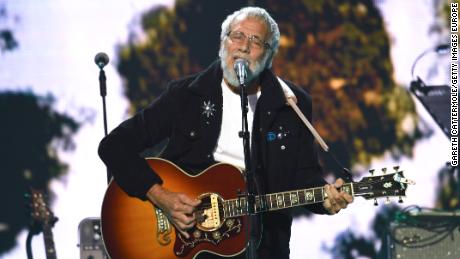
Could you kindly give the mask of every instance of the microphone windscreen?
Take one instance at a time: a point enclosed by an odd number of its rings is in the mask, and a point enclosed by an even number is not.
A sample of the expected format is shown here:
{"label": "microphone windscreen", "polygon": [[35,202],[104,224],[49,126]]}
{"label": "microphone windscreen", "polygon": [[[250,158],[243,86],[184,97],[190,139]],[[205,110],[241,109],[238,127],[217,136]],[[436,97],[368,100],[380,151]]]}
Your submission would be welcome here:
{"label": "microphone windscreen", "polygon": [[94,60],[97,66],[102,69],[105,66],[109,63],[109,58],[107,54],[103,52],[97,53]]}
{"label": "microphone windscreen", "polygon": [[234,70],[237,71],[238,71],[243,68],[246,69],[247,69],[249,65],[247,60],[240,58],[236,60],[234,64]]}

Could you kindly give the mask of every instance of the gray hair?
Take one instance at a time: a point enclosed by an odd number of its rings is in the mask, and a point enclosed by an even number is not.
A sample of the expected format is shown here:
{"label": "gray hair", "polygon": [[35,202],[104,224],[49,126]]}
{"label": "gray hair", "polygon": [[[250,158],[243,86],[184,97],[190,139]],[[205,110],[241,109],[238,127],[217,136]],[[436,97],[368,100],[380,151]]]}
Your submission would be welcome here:
{"label": "gray hair", "polygon": [[250,17],[258,19],[265,23],[268,29],[269,34],[269,38],[267,41],[271,47],[271,52],[270,59],[267,66],[271,66],[271,61],[275,53],[277,53],[279,45],[280,35],[279,29],[277,24],[275,21],[265,9],[258,7],[246,7],[236,11],[227,17],[222,24],[220,39],[222,43],[225,38],[229,33],[234,22],[238,18],[245,18]]}

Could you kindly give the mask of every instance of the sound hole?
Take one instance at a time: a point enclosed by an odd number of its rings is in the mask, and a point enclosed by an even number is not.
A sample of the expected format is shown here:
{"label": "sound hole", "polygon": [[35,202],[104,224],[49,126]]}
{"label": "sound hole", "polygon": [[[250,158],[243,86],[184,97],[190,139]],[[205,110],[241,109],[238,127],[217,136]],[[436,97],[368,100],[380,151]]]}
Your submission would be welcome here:
{"label": "sound hole", "polygon": [[201,201],[200,205],[197,208],[197,212],[196,210],[195,215],[197,222],[197,228],[204,231],[213,231],[219,229],[223,225],[224,221],[223,199],[219,195],[212,193],[207,193],[206,194],[202,194],[199,198]]}

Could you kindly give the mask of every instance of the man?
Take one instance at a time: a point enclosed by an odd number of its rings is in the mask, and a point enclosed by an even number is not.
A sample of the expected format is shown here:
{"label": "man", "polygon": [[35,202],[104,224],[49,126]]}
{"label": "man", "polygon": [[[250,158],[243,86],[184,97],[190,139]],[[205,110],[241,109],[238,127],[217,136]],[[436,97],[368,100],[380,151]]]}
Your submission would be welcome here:
{"label": "man", "polygon": [[[163,139],[169,138],[169,143],[161,156],[177,164],[191,173],[196,173],[217,162],[225,162],[244,167],[242,140],[237,136],[241,126],[240,98],[238,94],[239,81],[233,68],[236,59],[246,59],[250,65],[246,81],[249,103],[248,121],[251,132],[251,163],[263,193],[271,193],[326,185],[327,199],[321,204],[311,205],[306,208],[320,214],[334,214],[352,202],[352,196],[337,190],[344,182],[340,179],[330,186],[324,181],[315,150],[313,136],[302,123],[290,106],[286,105],[285,91],[293,93],[302,112],[311,119],[311,97],[299,88],[288,82],[289,87],[283,87],[270,69],[272,60],[278,49],[280,34],[277,24],[263,8],[246,7],[228,16],[222,25],[219,60],[200,73],[171,82],[167,90],[148,107],[113,130],[100,144],[99,154],[114,176],[115,181],[130,195],[151,202],[163,210],[179,232],[188,237],[186,230],[195,226],[194,208],[201,202],[176,190],[168,190],[162,187],[162,181],[139,155],[141,151],[156,144]],[[288,209],[262,215],[263,237],[257,252],[259,258],[289,258],[289,241],[292,218]]]}

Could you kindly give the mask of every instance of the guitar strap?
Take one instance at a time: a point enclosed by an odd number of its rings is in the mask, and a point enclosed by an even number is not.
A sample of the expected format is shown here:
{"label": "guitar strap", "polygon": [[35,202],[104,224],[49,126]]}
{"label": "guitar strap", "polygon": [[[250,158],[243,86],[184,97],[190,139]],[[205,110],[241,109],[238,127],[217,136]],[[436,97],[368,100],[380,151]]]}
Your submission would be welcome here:
{"label": "guitar strap", "polygon": [[277,76],[277,78],[279,82],[282,87],[288,105],[291,106],[298,116],[313,135],[317,142],[319,143],[323,150],[327,152],[329,148],[325,142],[319,134],[298,107],[296,103],[297,103],[297,99],[295,95],[292,91],[287,85],[281,78]]}

